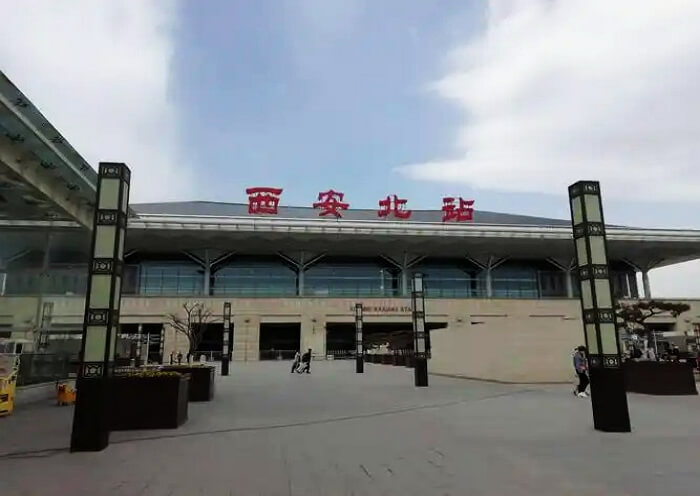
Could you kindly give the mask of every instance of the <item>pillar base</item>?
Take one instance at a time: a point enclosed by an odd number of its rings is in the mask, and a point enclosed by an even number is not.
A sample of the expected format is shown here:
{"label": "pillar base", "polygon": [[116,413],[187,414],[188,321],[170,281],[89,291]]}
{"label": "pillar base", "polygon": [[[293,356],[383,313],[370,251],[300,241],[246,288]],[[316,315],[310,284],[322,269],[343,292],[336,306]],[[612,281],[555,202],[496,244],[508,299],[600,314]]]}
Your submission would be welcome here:
{"label": "pillar base", "polygon": [[109,380],[105,378],[79,378],[76,382],[77,393],[71,437],[70,452],[101,451],[109,445],[110,409],[110,395]]}
{"label": "pillar base", "polygon": [[593,410],[594,429],[605,432],[631,432],[631,430],[624,375],[624,370],[620,368],[590,368],[592,410]]}
{"label": "pillar base", "polygon": [[221,375],[224,376],[228,376],[229,374],[229,359],[226,357],[222,357],[221,364]]}
{"label": "pillar base", "polygon": [[415,387],[428,387],[428,377],[427,358],[414,357],[414,369]]}
{"label": "pillar base", "polygon": [[364,371],[364,361],[363,357],[359,356],[361,357],[356,357],[356,373],[363,373]]}

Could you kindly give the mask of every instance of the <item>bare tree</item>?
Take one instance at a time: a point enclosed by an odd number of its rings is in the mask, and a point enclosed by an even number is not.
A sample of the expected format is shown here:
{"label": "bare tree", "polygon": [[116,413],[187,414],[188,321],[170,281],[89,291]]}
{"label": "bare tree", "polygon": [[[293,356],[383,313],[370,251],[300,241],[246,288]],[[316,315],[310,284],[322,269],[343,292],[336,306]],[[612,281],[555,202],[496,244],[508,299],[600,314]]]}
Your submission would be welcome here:
{"label": "bare tree", "polygon": [[167,316],[169,325],[175,329],[175,331],[183,334],[187,337],[189,345],[189,352],[194,353],[198,348],[203,338],[206,328],[206,324],[214,322],[214,317],[212,311],[201,302],[187,302],[183,304],[184,314],[170,314]]}

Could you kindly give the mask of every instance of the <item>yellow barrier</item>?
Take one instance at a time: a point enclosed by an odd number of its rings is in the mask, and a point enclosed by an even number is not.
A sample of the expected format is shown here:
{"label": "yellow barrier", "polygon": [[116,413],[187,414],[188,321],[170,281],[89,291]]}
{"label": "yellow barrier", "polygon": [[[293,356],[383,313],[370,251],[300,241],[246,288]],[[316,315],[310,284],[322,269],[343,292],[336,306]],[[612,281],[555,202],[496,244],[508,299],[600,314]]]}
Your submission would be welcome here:
{"label": "yellow barrier", "polygon": [[14,409],[16,389],[17,376],[19,365],[19,360],[17,355],[4,354],[0,356],[0,417],[10,415]]}

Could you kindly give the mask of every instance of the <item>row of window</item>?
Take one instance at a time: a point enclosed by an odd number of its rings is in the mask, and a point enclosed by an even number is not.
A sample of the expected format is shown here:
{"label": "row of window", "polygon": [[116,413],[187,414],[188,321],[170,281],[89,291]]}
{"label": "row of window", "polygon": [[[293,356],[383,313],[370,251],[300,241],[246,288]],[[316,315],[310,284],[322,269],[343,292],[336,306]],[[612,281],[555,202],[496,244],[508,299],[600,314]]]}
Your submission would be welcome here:
{"label": "row of window", "polygon": [[[279,263],[258,262],[224,267],[212,274],[209,285],[210,295],[259,296],[292,296],[296,295],[328,297],[355,296],[398,296],[403,294],[403,277],[399,270],[371,264],[318,264],[306,270],[301,278],[293,269]],[[122,288],[124,294],[161,295],[202,295],[204,291],[203,270],[196,265],[179,263],[143,263],[125,267]],[[497,298],[546,298],[567,296],[567,281],[564,272],[543,270],[535,266],[505,264],[492,271],[491,294]],[[426,295],[430,297],[459,298],[480,298],[488,295],[485,272],[447,265],[425,265],[412,268],[424,274]],[[87,276],[84,268],[55,269],[42,276],[36,271],[9,272],[6,277],[5,294],[85,294]],[[612,272],[613,287],[616,296],[637,297],[636,279],[633,272]],[[575,296],[578,288],[576,281],[571,281]]]}

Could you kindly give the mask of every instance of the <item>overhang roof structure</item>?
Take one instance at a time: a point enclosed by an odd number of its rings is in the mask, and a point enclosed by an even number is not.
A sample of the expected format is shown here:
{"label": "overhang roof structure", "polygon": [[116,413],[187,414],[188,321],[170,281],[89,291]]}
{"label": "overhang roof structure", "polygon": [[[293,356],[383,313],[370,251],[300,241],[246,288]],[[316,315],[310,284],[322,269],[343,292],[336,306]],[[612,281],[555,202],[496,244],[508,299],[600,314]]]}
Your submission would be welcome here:
{"label": "overhang roof structure", "polygon": [[91,228],[97,181],[97,173],[23,93],[0,70],[0,219],[75,221],[85,227]]}
{"label": "overhang roof structure", "polygon": [[[133,216],[128,220],[127,249],[148,252],[164,252],[198,250],[206,248],[229,252],[261,254],[283,252],[299,252],[371,256],[382,255],[393,256],[407,252],[419,255],[446,257],[466,257],[486,264],[490,258],[548,258],[563,266],[571,266],[573,255],[572,231],[569,220],[475,211],[473,222],[442,222],[442,211],[415,211],[409,220],[379,218],[375,209],[351,209],[344,212],[342,219],[319,217],[318,211],[308,207],[280,207],[278,215],[249,215],[247,205],[209,202],[175,202],[151,204],[132,204]],[[640,271],[700,258],[700,230],[668,229],[653,229],[608,225],[607,230],[610,260],[625,261]],[[23,230],[33,226],[68,231],[78,224],[62,221],[40,222],[16,222],[0,220],[0,224]]]}

